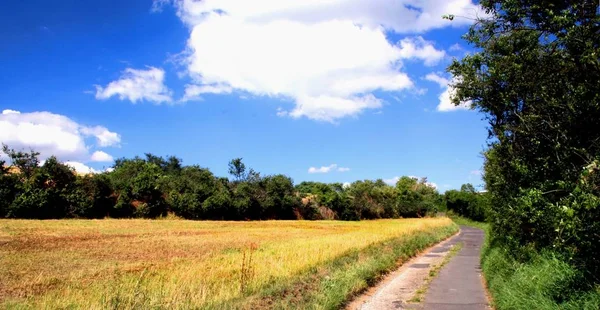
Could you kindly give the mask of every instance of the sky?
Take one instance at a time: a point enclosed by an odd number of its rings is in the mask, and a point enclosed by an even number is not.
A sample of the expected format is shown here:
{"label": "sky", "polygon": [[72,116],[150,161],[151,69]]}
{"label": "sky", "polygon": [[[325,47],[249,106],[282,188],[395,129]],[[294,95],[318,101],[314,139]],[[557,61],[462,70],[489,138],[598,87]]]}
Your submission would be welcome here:
{"label": "sky", "polygon": [[[114,159],[151,153],[164,156],[175,155],[187,163],[210,168],[216,175],[225,176],[229,159],[241,157],[248,167],[265,174],[283,173],[295,181],[348,182],[364,179],[383,179],[392,185],[401,175],[425,177],[442,192],[468,182],[481,186],[482,151],[486,148],[487,129],[481,114],[469,109],[469,101],[457,106],[450,104],[452,76],[445,71],[451,61],[474,51],[462,38],[475,16],[484,15],[473,0],[212,0],[3,1],[0,7],[0,142],[16,149],[35,149],[43,159],[54,155],[77,170],[97,172],[111,167]],[[456,14],[454,21],[442,19],[443,14]]]}

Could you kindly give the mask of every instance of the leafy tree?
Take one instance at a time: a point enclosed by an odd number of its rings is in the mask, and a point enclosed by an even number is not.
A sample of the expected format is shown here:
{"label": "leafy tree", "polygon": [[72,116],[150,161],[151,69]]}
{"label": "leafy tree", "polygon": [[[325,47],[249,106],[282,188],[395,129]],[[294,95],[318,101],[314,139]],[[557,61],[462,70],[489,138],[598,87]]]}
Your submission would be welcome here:
{"label": "leafy tree", "polygon": [[477,192],[474,187],[471,183],[469,183],[461,185],[460,191],[462,192],[471,193],[475,193]]}
{"label": "leafy tree", "polygon": [[235,158],[230,161],[228,165],[228,170],[229,174],[235,177],[236,181],[242,181],[246,179],[247,177],[245,164],[242,162],[242,158]]}
{"label": "leafy tree", "polygon": [[217,189],[217,181],[212,173],[207,169],[196,166],[183,167],[180,174],[176,176],[171,176],[164,178],[163,191],[169,193],[167,201],[171,207],[171,209],[176,215],[190,219],[200,219],[204,216],[203,205],[204,201],[214,194]]}
{"label": "leafy tree", "polygon": [[113,195],[113,187],[108,174],[105,173],[101,174],[89,174],[82,176],[77,176],[76,185],[76,189],[73,193],[70,199],[73,210],[70,211],[72,216],[84,218],[103,218],[114,214],[114,208],[116,201],[115,197]]}
{"label": "leafy tree", "polygon": [[596,167],[600,159],[600,131],[597,126],[600,115],[600,18],[597,0],[568,1],[548,0],[482,0],[481,4],[489,16],[476,22],[465,37],[478,51],[455,62],[448,69],[455,77],[453,103],[471,102],[474,108],[484,113],[489,123],[490,142],[486,157],[484,180],[491,196],[492,230],[497,241],[508,245],[516,251],[523,248],[550,249],[560,252],[591,279],[600,279],[600,184]]}
{"label": "leafy tree", "polygon": [[6,217],[9,207],[13,202],[17,195],[21,190],[22,184],[19,180],[17,174],[11,174],[6,166],[4,161],[0,161],[0,218]]}
{"label": "leafy tree", "polygon": [[[10,160],[11,164],[18,169],[19,174],[26,178],[30,178],[38,167],[40,162],[38,156],[41,154],[32,150],[29,152],[18,151],[11,149],[6,145],[2,143],[2,152],[7,155]],[[2,163],[4,168],[4,160]]]}
{"label": "leafy tree", "polygon": [[300,206],[300,201],[294,192],[294,187],[292,179],[284,175],[276,175],[272,176],[269,176],[264,179],[265,193],[265,198],[263,202],[264,217],[270,219],[294,219],[295,217],[294,211],[296,211]]}
{"label": "leafy tree", "polygon": [[[18,193],[8,209],[7,215],[10,217],[43,219],[71,217],[71,210],[75,208],[72,203],[71,197],[76,188],[75,187],[76,176],[71,168],[61,163],[53,156],[47,159],[41,167],[32,167],[25,163],[39,162],[35,152],[30,152],[19,165],[26,168],[22,170],[19,168],[19,178],[22,183],[20,192]],[[28,177],[27,178],[27,174],[32,174]]]}
{"label": "leafy tree", "polygon": [[147,162],[139,158],[135,158],[131,160],[121,160],[115,167],[114,171],[110,175],[117,197],[117,201],[114,212],[117,217],[128,217],[135,216],[152,218],[166,214],[168,207],[159,186],[159,180],[164,176],[164,172],[157,164]]}

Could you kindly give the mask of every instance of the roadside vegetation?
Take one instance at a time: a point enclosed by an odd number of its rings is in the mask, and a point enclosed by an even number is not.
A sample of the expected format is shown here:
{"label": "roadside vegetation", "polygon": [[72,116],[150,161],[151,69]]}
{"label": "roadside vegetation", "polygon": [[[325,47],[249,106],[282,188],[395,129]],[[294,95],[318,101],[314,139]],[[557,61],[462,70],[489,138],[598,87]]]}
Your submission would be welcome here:
{"label": "roadside vegetation", "polygon": [[[488,247],[483,251],[482,266],[497,309],[600,309],[600,128],[600,18],[598,1],[585,0],[577,1],[486,0],[480,2],[488,15],[479,17],[464,37],[477,51],[453,63],[448,69],[455,77],[453,84],[455,104],[469,103],[489,121],[488,147],[485,152],[484,179],[488,197],[480,202],[484,217],[489,222]],[[481,214],[453,207],[458,214],[482,221]],[[477,210],[468,203],[467,209]],[[447,16],[449,20],[462,17]]]}
{"label": "roadside vegetation", "polygon": [[261,221],[241,222],[162,220],[62,220],[56,221],[0,220],[0,308],[73,309],[251,309],[274,308],[303,309],[337,309],[352,297],[376,282],[381,276],[424,249],[455,233],[458,227],[447,217],[353,222],[333,221]]}

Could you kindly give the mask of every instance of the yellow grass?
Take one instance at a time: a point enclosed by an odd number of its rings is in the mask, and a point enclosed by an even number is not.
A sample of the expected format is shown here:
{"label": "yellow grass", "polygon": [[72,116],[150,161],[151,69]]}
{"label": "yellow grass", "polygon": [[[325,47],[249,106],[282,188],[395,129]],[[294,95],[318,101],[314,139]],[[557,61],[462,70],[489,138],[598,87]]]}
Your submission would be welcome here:
{"label": "yellow grass", "polygon": [[234,300],[238,300],[278,283],[285,283],[346,253],[388,240],[450,226],[453,222],[446,218],[432,218],[352,222],[322,221],[206,222],[178,220],[61,220],[52,221],[0,220],[0,308],[44,307],[53,308],[73,307],[86,309],[115,308],[133,308],[153,305],[165,308],[218,308]]}

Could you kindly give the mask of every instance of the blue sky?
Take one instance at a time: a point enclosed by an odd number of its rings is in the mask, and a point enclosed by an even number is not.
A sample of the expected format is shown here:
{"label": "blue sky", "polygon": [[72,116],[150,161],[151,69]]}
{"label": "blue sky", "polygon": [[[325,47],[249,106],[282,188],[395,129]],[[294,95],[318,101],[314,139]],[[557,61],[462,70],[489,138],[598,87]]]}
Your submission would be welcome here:
{"label": "blue sky", "polygon": [[242,156],[247,165],[264,174],[284,173],[299,181],[348,182],[360,179],[391,179],[401,175],[426,176],[443,191],[469,182],[480,185],[481,155],[487,136],[485,123],[475,111],[447,105],[449,75],[444,72],[451,59],[469,53],[469,47],[459,38],[468,29],[469,19],[441,20],[441,14],[477,15],[477,6],[468,0],[284,1],[200,1],[61,1],[57,2],[41,1],[8,1],[0,4],[0,68],[4,74],[0,78],[0,141],[17,148],[32,147],[42,152],[42,157],[53,154],[78,169],[102,170],[111,165],[111,158],[130,157],[148,152],[160,155],[177,155],[187,164],[198,164],[211,169],[216,175],[225,175],[228,160]]}

